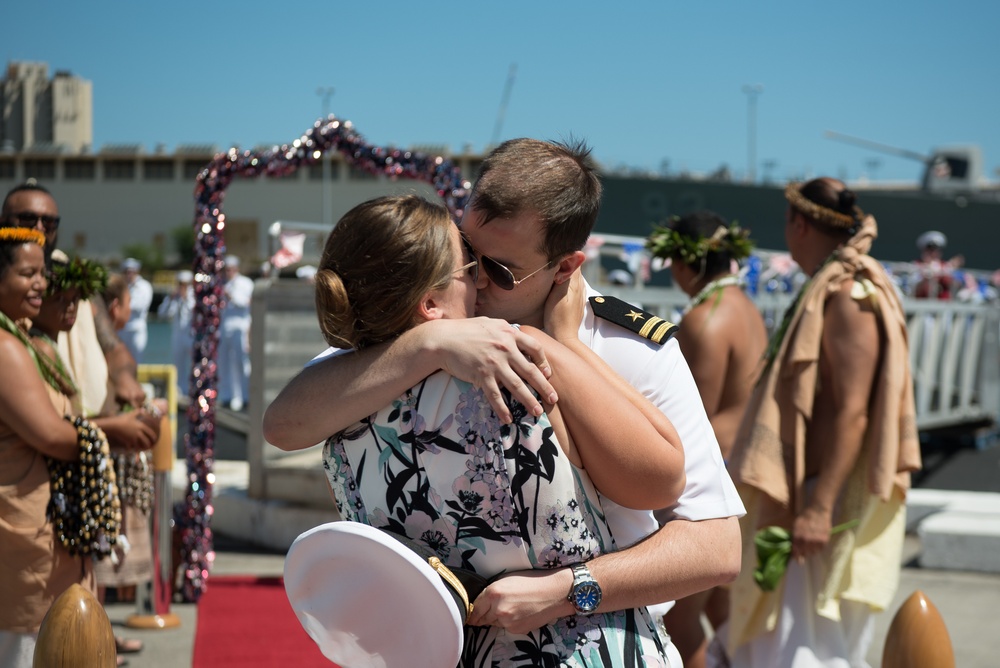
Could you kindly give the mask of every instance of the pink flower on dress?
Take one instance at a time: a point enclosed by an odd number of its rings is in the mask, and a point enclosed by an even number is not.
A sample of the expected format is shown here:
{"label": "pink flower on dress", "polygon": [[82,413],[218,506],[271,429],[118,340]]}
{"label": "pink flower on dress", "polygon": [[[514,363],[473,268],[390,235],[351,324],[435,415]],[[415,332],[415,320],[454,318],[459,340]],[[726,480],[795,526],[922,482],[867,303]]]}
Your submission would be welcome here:
{"label": "pink flower on dress", "polygon": [[456,543],[455,525],[449,520],[441,519],[433,519],[423,511],[415,511],[404,520],[405,534],[412,539],[422,543],[434,551],[442,560],[446,561],[451,549]]}
{"label": "pink flower on dress", "polygon": [[499,440],[500,423],[481,389],[470,385],[469,390],[461,394],[460,402],[455,411],[455,418],[458,423],[458,433],[468,442],[478,441],[487,442]]}
{"label": "pink flower on dress", "polygon": [[462,475],[453,482],[452,490],[463,510],[470,514],[477,514],[481,512],[484,506],[485,502],[491,498],[490,490],[489,486],[483,480],[473,480],[466,475]]}

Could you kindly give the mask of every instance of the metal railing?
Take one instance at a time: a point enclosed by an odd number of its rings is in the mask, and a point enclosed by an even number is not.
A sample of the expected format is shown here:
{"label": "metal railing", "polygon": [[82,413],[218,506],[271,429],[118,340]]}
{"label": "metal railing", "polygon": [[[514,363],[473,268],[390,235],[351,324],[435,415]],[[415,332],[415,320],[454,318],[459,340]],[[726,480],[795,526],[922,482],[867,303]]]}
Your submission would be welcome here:
{"label": "metal railing", "polygon": [[[974,304],[903,297],[903,304],[908,322],[911,361],[919,429],[970,428],[1000,421],[1000,308],[995,303]],[[286,279],[258,280],[252,307],[251,355],[252,361],[250,424],[259,425],[265,407],[306,362],[326,348],[315,316],[312,285],[304,281]],[[281,469],[282,461],[290,455],[267,445],[258,429],[250,428],[247,435],[251,496],[259,498],[284,498],[299,503],[326,501],[321,469],[315,464],[318,481],[314,490],[308,490],[295,478],[282,482],[289,472]],[[689,296],[675,288],[607,284],[599,262],[586,262],[584,268],[589,281],[601,291],[637,305],[668,320],[678,321]],[[769,288],[766,275],[758,283],[754,300],[762,312],[769,331],[776,327],[794,294]],[[780,284],[797,288],[799,278],[783,277]],[[612,246],[600,251],[614,253]]]}
{"label": "metal railing", "polygon": [[[990,272],[963,269],[955,274],[963,278],[970,301],[913,298],[914,288],[922,278],[927,278],[926,270],[912,263],[883,263],[898,287],[908,324],[911,369],[914,382],[918,428],[923,430],[998,422],[1000,418],[1000,307]],[[759,250],[741,269],[749,293],[763,315],[769,334],[776,327],[805,277],[783,252]],[[589,261],[584,265],[588,280],[604,292],[638,305],[661,317],[678,322],[689,297],[677,288],[654,288],[639,282],[634,286],[604,285],[605,273],[601,262]],[[625,259],[629,254],[642,253],[642,238],[604,235],[593,257]]]}

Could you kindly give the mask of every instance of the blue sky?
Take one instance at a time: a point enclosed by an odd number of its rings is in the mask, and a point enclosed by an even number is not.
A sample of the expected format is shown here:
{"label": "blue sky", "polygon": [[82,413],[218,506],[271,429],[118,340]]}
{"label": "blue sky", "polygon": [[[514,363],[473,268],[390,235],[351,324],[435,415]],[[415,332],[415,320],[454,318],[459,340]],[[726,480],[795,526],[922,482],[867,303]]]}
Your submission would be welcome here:
{"label": "blue sky", "polygon": [[936,146],[970,143],[983,147],[987,178],[997,181],[1000,161],[1000,3],[983,0],[830,2],[554,2],[465,3],[369,2],[134,2],[56,2],[36,0],[4,5],[0,54],[4,59],[44,61],[94,82],[94,143],[167,144],[212,143],[221,147],[290,142],[311,126],[323,109],[318,87],[334,87],[329,111],[350,120],[371,143],[396,146],[435,145],[483,150],[492,140],[510,67],[517,67],[500,137],[586,138],[603,165],[654,170],[709,172],[726,163],[738,179],[746,173],[748,160],[748,100],[743,85],[763,85],[757,101],[757,172],[772,160],[771,174],[778,179],[827,174],[855,179],[867,174],[878,180],[917,180],[921,164],[823,138],[826,129],[923,153]]}

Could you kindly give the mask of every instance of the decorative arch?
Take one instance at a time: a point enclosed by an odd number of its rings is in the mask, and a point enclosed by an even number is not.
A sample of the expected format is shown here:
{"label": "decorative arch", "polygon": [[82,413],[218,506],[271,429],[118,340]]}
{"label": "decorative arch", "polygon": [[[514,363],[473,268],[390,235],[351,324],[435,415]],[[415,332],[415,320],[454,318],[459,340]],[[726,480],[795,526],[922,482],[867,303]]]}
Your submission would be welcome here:
{"label": "decorative arch", "polygon": [[175,505],[174,514],[180,535],[183,572],[182,593],[185,601],[197,602],[205,590],[214,553],[211,527],[215,430],[215,405],[217,397],[217,347],[223,291],[222,278],[226,251],[224,230],[226,222],[223,206],[226,191],[233,178],[282,177],[293,173],[302,166],[316,163],[324,154],[336,151],[342,154],[352,167],[373,174],[428,182],[434,186],[456,221],[460,219],[469,197],[471,184],[462,179],[459,168],[445,157],[367,144],[349,121],[330,116],[315,122],[312,128],[290,144],[276,146],[262,153],[234,148],[218,155],[198,173],[194,194],[196,245],[193,271],[195,304],[192,316],[194,335],[188,427],[185,444],[188,475],[184,498]]}

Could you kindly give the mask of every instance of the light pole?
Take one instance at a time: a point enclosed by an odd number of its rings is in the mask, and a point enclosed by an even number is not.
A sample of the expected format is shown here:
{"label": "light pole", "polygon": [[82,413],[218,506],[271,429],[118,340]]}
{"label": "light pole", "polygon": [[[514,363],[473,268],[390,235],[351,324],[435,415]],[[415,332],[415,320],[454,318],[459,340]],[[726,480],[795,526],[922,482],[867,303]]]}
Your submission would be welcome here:
{"label": "light pole", "polygon": [[747,96],[747,121],[748,143],[748,157],[747,178],[748,182],[753,183],[756,181],[756,104],[757,98],[763,91],[763,86],[759,84],[752,85],[743,85],[742,90]]}
{"label": "light pole", "polygon": [[[332,194],[330,190],[331,172],[331,166],[329,156],[325,154],[321,155],[322,175],[322,198],[321,219],[324,224],[332,227]],[[319,87],[316,94],[321,97],[322,121],[320,122],[325,122],[329,115],[329,102],[334,93],[334,87]]]}
{"label": "light pole", "polygon": [[876,180],[876,172],[881,165],[882,164],[882,160],[878,158],[870,158],[865,161],[867,169],[868,167],[869,178],[872,183]]}
{"label": "light pole", "polygon": [[763,175],[762,179],[765,184],[772,182],[772,175],[774,170],[777,166],[777,160],[773,159],[767,159],[762,162],[763,170]]}

